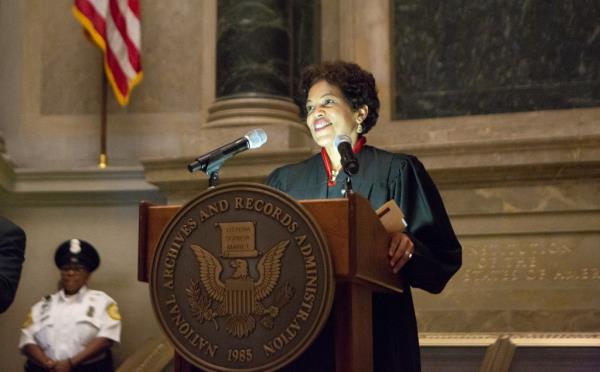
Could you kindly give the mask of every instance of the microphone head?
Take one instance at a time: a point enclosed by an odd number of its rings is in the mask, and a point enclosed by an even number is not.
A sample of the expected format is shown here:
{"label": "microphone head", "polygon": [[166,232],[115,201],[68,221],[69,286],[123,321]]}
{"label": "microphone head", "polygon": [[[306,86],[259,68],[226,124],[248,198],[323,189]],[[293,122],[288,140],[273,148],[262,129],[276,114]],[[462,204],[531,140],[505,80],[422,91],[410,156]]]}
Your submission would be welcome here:
{"label": "microphone head", "polygon": [[266,132],[262,129],[258,128],[259,129],[254,129],[247,133],[244,137],[248,140],[249,148],[252,149],[258,148],[260,147],[267,142],[267,136]]}
{"label": "microphone head", "polygon": [[334,144],[340,154],[341,158],[341,163],[345,171],[348,175],[352,175],[357,174],[359,167],[358,162],[353,153],[352,147],[352,143],[351,138],[347,135],[340,134],[336,136],[334,140]]}
{"label": "microphone head", "polygon": [[348,135],[340,134],[338,136],[337,134],[334,140],[334,145],[337,149],[341,143],[345,142],[351,145],[352,143],[351,139]]}

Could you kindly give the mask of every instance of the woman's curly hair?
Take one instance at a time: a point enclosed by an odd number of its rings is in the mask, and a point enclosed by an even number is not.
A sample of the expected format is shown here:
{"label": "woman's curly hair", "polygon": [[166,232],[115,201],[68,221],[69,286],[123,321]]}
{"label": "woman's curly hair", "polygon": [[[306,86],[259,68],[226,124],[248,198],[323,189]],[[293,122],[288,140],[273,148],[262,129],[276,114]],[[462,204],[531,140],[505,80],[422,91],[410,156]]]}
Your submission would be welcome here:
{"label": "woman's curly hair", "polygon": [[324,80],[340,89],[354,112],[364,105],[368,105],[368,115],[362,123],[363,129],[362,134],[367,133],[376,123],[379,116],[379,112],[380,103],[377,94],[377,90],[375,80],[371,73],[362,69],[358,64],[341,61],[325,62],[307,66],[302,72],[300,80],[298,104],[303,118],[307,117],[306,107],[306,103],[309,90],[317,81]]}

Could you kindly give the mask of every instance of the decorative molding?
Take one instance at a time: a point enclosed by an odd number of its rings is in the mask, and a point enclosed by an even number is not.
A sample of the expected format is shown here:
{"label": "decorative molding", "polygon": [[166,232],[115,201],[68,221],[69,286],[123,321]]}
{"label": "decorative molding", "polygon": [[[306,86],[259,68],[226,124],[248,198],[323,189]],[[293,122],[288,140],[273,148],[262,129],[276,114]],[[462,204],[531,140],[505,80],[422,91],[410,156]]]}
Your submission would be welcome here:
{"label": "decorative molding", "polygon": [[492,344],[500,337],[504,337],[508,336],[513,343],[519,347],[600,347],[600,333],[596,332],[585,332],[573,333],[551,332],[530,333],[522,332],[509,333],[505,332],[491,333],[434,333],[424,332],[419,334],[419,340],[421,347],[486,347]]}
{"label": "decorative molding", "polygon": [[[549,139],[528,139],[509,141],[470,142],[434,145],[416,145],[400,149],[393,146],[385,148],[390,151],[401,151],[415,154],[424,162],[439,188],[496,187],[502,185],[535,184],[580,179],[592,182],[600,181],[600,136],[584,137],[568,137]],[[190,174],[186,168],[191,158],[142,159],[142,167],[118,167],[102,170],[95,168],[64,170],[15,169],[6,157],[0,155],[0,202],[5,203],[25,204],[79,202],[105,203],[111,200],[120,202],[135,199],[148,198],[152,200],[161,199],[159,190],[167,195],[172,194],[191,195],[208,187],[208,178],[202,174]],[[222,183],[241,181],[263,182],[266,176],[276,167],[304,160],[316,151],[308,146],[284,150],[269,151],[262,149],[245,153],[228,161],[219,176]]]}
{"label": "decorative molding", "polygon": [[577,209],[572,211],[558,211],[548,210],[525,212],[492,211],[488,213],[468,215],[456,213],[451,214],[453,226],[456,232],[462,237],[507,236],[542,234],[550,235],[574,233],[600,233],[600,209],[586,210]]}
{"label": "decorative molding", "polygon": [[450,168],[438,168],[428,169],[439,188],[462,187],[496,187],[504,185],[513,185],[527,183],[541,183],[580,179],[600,179],[600,160],[593,161],[568,162],[548,164],[533,163],[508,166],[478,166]]}
{"label": "decorative molding", "polygon": [[[34,205],[86,205],[134,203],[144,200],[160,202],[165,199],[160,195],[158,188],[145,182],[142,167],[115,167],[105,169],[89,168],[66,170],[12,169],[14,175],[12,183],[0,197],[0,204],[25,206]],[[7,173],[2,171],[0,175]]]}
{"label": "decorative molding", "polygon": [[209,109],[207,121],[204,127],[240,126],[249,123],[253,124],[258,123],[265,124],[279,124],[284,123],[288,125],[296,127],[300,130],[307,131],[306,126],[300,121],[298,108],[291,100],[278,98],[273,98],[242,96],[244,97],[219,99],[214,102]]}
{"label": "decorative molding", "polygon": [[[555,139],[535,139],[508,141],[488,141],[484,143],[459,143],[435,145],[415,145],[411,147],[385,147],[389,151],[413,153],[421,159],[436,182],[441,189],[455,187],[494,187],[504,184],[551,182],[570,179],[600,179],[600,135],[587,138],[571,137]],[[222,182],[247,181],[261,182],[276,167],[286,164],[301,161],[315,152],[310,147],[277,151],[252,151],[229,160],[220,175]],[[189,190],[200,190],[206,188],[208,183],[206,176],[189,174],[186,168],[189,158],[171,158],[169,159],[151,159],[142,161],[147,181],[168,193]]]}
{"label": "decorative molding", "polygon": [[477,153],[483,154],[501,152],[510,152],[516,149],[536,151],[547,150],[561,150],[574,148],[583,148],[595,150],[600,150],[598,147],[600,143],[600,135],[591,135],[586,137],[578,136],[568,136],[552,138],[533,138],[513,139],[509,140],[505,139],[499,140],[492,139],[484,141],[470,141],[436,144],[423,144],[403,145],[401,148],[397,146],[390,146],[390,151],[407,151],[417,153],[423,156],[432,156],[447,153],[459,155]]}
{"label": "decorative molding", "polygon": [[480,141],[474,142],[459,142],[429,145],[393,146],[388,147],[388,151],[415,154],[425,165],[439,187],[470,186],[495,186],[520,182],[543,181],[555,181],[569,179],[600,179],[600,136],[579,137],[570,137]]}

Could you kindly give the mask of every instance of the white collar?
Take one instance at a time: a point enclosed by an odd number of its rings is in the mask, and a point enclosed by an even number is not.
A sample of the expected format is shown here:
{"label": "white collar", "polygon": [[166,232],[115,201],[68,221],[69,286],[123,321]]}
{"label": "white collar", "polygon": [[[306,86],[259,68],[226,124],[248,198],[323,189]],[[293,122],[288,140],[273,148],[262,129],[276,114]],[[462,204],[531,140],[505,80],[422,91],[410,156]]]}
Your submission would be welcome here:
{"label": "white collar", "polygon": [[64,292],[64,289],[61,289],[58,294],[61,301],[75,301],[80,302],[88,291],[88,287],[85,285],[83,285],[76,294],[69,296]]}

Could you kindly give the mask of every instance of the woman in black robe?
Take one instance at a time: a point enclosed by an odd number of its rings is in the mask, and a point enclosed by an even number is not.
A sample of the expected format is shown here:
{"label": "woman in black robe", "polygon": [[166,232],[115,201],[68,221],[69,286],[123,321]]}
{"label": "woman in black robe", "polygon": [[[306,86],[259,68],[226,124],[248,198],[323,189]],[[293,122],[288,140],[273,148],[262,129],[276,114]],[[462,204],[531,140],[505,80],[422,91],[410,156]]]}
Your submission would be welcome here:
{"label": "woman in black robe", "polygon": [[[309,66],[303,71],[300,88],[300,108],[315,142],[322,148],[320,153],[302,162],[278,168],[268,177],[267,184],[285,192],[297,199],[338,198],[343,197],[345,182],[340,155],[334,143],[335,136],[346,135],[351,141],[354,154],[359,164],[359,172],[351,178],[354,191],[369,199],[374,210],[393,198],[404,212],[407,226],[405,232],[391,233],[389,251],[390,270],[404,277],[404,294],[375,294],[373,298],[373,354],[375,371],[420,371],[420,359],[417,326],[410,287],[420,288],[432,293],[439,293],[461,265],[461,247],[454,233],[438,190],[422,164],[416,157],[405,154],[395,154],[367,145],[365,134],[375,125],[378,118],[379,102],[373,75],[354,64],[340,61]],[[324,361],[315,361],[305,355],[300,362],[304,369],[322,365]]]}

